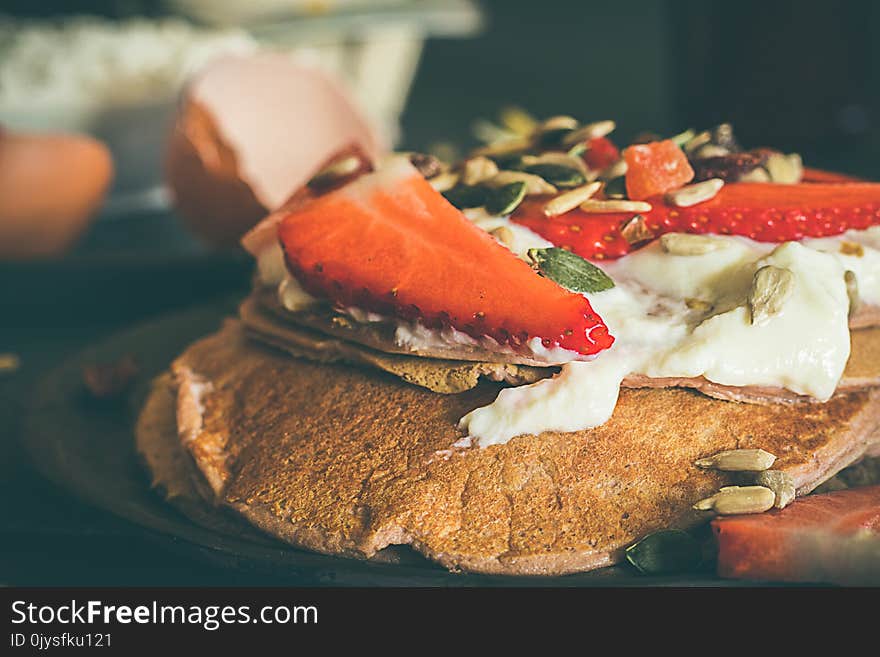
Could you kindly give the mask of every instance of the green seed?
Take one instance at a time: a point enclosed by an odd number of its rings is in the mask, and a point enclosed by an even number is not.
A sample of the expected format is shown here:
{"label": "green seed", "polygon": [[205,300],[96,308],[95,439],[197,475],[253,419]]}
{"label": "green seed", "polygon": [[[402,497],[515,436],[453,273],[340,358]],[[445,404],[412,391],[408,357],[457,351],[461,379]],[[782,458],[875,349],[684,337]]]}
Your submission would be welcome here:
{"label": "green seed", "polygon": [[485,202],[486,209],[490,214],[497,215],[508,215],[512,213],[525,197],[527,187],[525,182],[514,182],[498,188],[489,190],[488,197]]}
{"label": "green seed", "polygon": [[582,172],[576,169],[556,164],[544,163],[540,163],[523,168],[527,172],[540,176],[550,183],[561,188],[568,188],[580,186],[586,182],[585,177]]}
{"label": "green seed", "polygon": [[650,534],[626,549],[625,554],[627,561],[644,574],[665,574],[695,571],[702,562],[702,552],[700,544],[696,539],[686,532],[679,530],[665,530]]}
{"label": "green seed", "polygon": [[582,293],[595,293],[614,287],[614,282],[605,272],[583,258],[567,250],[555,247],[529,249],[528,256],[542,274],[563,287],[572,291]]}
{"label": "green seed", "polygon": [[442,194],[451,204],[460,209],[479,207],[485,204],[487,196],[487,189],[481,186],[456,185],[456,186],[442,193]]}

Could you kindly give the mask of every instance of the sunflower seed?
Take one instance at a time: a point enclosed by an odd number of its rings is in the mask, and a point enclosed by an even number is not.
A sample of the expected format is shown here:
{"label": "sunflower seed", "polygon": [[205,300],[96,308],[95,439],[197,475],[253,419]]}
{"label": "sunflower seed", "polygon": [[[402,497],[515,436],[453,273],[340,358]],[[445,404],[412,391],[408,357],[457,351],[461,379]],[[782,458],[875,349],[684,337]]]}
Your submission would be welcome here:
{"label": "sunflower seed", "polygon": [[796,184],[801,181],[803,174],[803,164],[800,155],[795,153],[787,155],[782,153],[771,153],[768,157],[765,166],[770,178],[772,182],[780,184]]}
{"label": "sunflower seed", "polygon": [[770,319],[780,313],[785,303],[794,291],[795,281],[794,274],[788,269],[767,265],[758,269],[754,276],[751,290],[748,299],[748,304],[751,314],[751,324],[760,326],[767,323]]}
{"label": "sunflower seed", "polygon": [[841,241],[839,248],[839,252],[844,255],[859,257],[864,257],[864,248],[862,244],[848,241]]}
{"label": "sunflower seed", "polygon": [[531,141],[527,138],[523,137],[514,137],[496,141],[478,149],[473,152],[473,156],[499,157],[513,155],[527,151],[531,145]]}
{"label": "sunflower seed", "polygon": [[509,131],[520,136],[528,136],[534,132],[539,124],[533,116],[521,108],[513,106],[504,108],[501,112],[500,119],[503,126]]}
{"label": "sunflower seed", "polygon": [[692,184],[670,192],[666,194],[666,200],[670,203],[678,207],[689,207],[706,201],[715,197],[724,184],[723,180],[716,178],[712,178],[701,182]]}
{"label": "sunflower seed", "polygon": [[498,167],[494,161],[484,156],[477,156],[466,161],[463,166],[462,177],[462,182],[466,185],[474,186],[480,183],[495,176],[499,171]]}
{"label": "sunflower seed", "polygon": [[522,201],[526,194],[526,183],[520,181],[508,184],[501,187],[490,190],[485,203],[486,211],[493,215],[499,216],[511,214]]}
{"label": "sunflower seed", "polygon": [[348,156],[332,163],[320,171],[312,177],[308,184],[311,187],[324,187],[332,184],[354,174],[361,167],[361,159],[357,156]]}
{"label": "sunflower seed", "polygon": [[639,213],[651,211],[652,207],[649,203],[641,201],[617,200],[587,200],[579,206],[584,212],[593,213],[607,213],[630,212]]}
{"label": "sunflower seed", "polygon": [[537,156],[527,155],[522,157],[521,164],[524,167],[529,167],[540,164],[552,164],[579,170],[585,177],[588,171],[583,159],[559,152],[547,152]]}
{"label": "sunflower seed", "polygon": [[758,472],[770,469],[777,457],[761,449],[738,449],[719,452],[709,457],[698,459],[695,463],[696,467],[732,472]]}
{"label": "sunflower seed", "polygon": [[545,204],[543,210],[546,216],[551,217],[561,215],[574,209],[594,195],[601,187],[603,183],[597,182],[591,182],[561,194],[552,199]]}
{"label": "sunflower seed", "polygon": [[769,488],[762,486],[728,486],[720,489],[715,495],[699,501],[693,505],[694,509],[704,511],[713,511],[720,515],[729,515],[763,513],[773,507],[776,499],[775,493]]}
{"label": "sunflower seed", "polygon": [[525,171],[539,176],[555,186],[565,188],[572,188],[586,183],[586,176],[577,168],[549,163],[539,163],[529,166],[524,166]]}
{"label": "sunflower seed", "polygon": [[597,138],[604,137],[611,133],[616,127],[616,123],[611,120],[605,120],[587,124],[569,133],[563,140],[563,145],[568,146],[572,146],[577,143],[582,142]]}
{"label": "sunflower seed", "polygon": [[703,255],[717,250],[725,246],[723,241],[709,236],[683,233],[668,233],[661,236],[660,240],[661,246],[664,251],[672,255],[681,256],[688,256]]}
{"label": "sunflower seed", "polygon": [[459,182],[460,176],[458,173],[450,172],[445,172],[433,177],[429,182],[435,190],[442,193],[452,188]]}
{"label": "sunflower seed", "polygon": [[562,115],[558,115],[549,118],[541,122],[537,128],[538,132],[543,132],[559,130],[573,130],[577,128],[579,124],[578,120],[570,116]]}
{"label": "sunflower seed", "polygon": [[701,159],[726,156],[730,154],[730,152],[727,148],[709,143],[711,144],[706,144],[700,147],[691,153],[691,157],[695,159]]}
{"label": "sunflower seed", "polygon": [[645,219],[641,214],[637,214],[625,221],[621,227],[621,234],[626,239],[629,244],[635,244],[646,240],[653,239],[655,235],[651,229],[649,228]]}
{"label": "sunflower seed", "polygon": [[782,509],[795,499],[796,495],[796,488],[792,477],[789,473],[778,470],[767,470],[757,474],[754,481],[757,485],[766,487],[773,491],[775,496],[774,508]]}
{"label": "sunflower seed", "polygon": [[625,160],[621,158],[604,169],[601,172],[598,177],[603,180],[610,180],[625,176],[628,170],[628,166]]}
{"label": "sunflower seed", "polygon": [[500,226],[489,232],[497,240],[509,248],[513,246],[515,238],[513,230],[507,226]]}
{"label": "sunflower seed", "polygon": [[847,270],[844,275],[844,279],[849,302],[849,311],[848,315],[851,319],[857,312],[861,305],[861,301],[859,291],[857,278],[854,272]]}
{"label": "sunflower seed", "polygon": [[533,195],[556,194],[558,189],[539,176],[525,172],[515,171],[500,171],[497,175],[484,183],[485,184],[492,187],[500,187],[515,182],[524,182],[526,185],[526,195]]}

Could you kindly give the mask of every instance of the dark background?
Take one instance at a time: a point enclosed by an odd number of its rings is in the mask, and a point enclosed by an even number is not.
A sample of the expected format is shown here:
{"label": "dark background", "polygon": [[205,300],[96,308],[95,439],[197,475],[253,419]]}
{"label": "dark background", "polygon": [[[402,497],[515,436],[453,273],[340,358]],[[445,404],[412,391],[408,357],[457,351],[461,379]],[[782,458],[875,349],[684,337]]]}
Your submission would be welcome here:
{"label": "dark background", "polygon": [[[770,144],[802,153],[809,164],[880,179],[880,3],[777,0],[725,2],[618,0],[614,2],[486,0],[487,23],[484,35],[470,40],[431,40],[427,45],[403,120],[403,146],[422,149],[441,139],[467,144],[474,117],[493,117],[502,105],[518,104],[538,116],[567,113],[585,120],[615,118],[620,141],[646,129],[667,134],[692,126],[702,128],[730,119],[745,146]],[[70,255],[56,262],[0,264],[0,351],[19,354],[23,368],[0,381],[0,583],[191,584],[250,581],[234,573],[222,572],[155,548],[136,527],[82,505],[37,477],[19,445],[21,421],[31,403],[30,387],[66,355],[133,323],[246,288],[250,262],[237,254],[209,254],[182,230],[172,213],[102,218]],[[161,12],[158,2],[0,2],[0,11],[19,13],[91,12],[118,15]]]}

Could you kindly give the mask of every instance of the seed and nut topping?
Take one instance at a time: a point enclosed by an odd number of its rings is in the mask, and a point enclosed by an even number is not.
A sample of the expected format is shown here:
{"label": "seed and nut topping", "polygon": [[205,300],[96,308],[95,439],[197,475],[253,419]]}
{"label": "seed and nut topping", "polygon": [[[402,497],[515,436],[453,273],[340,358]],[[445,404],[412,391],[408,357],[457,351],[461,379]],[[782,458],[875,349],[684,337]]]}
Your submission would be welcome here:
{"label": "seed and nut topping", "polygon": [[714,198],[723,186],[725,182],[719,178],[712,178],[705,181],[685,186],[679,189],[670,192],[666,194],[666,199],[669,203],[678,207],[690,207]]}
{"label": "seed and nut topping", "polygon": [[500,226],[489,232],[497,240],[509,248],[513,246],[515,238],[513,230],[507,226]]}
{"label": "seed and nut topping", "polygon": [[796,489],[793,478],[789,473],[778,470],[766,470],[756,475],[754,484],[768,488],[773,491],[775,496],[774,508],[782,509],[794,500],[796,496]]}
{"label": "seed and nut topping", "polygon": [[593,293],[603,291],[614,287],[614,282],[606,273],[585,259],[567,250],[556,247],[548,248],[533,248],[528,250],[527,254],[536,269],[543,275],[565,288],[575,292],[584,293]]}
{"label": "seed and nut topping", "polygon": [[577,143],[606,136],[615,130],[617,124],[612,120],[604,120],[587,124],[570,132],[563,140],[563,145],[568,146],[572,146]]}
{"label": "seed and nut topping", "polygon": [[551,163],[538,163],[531,165],[523,165],[523,169],[527,172],[539,176],[557,187],[564,188],[572,188],[586,183],[586,176],[579,168],[575,167]]}
{"label": "seed and nut topping", "polygon": [[593,196],[601,187],[602,183],[595,181],[570,190],[557,196],[546,203],[543,208],[544,214],[549,217],[557,216],[573,210]]}
{"label": "seed and nut topping", "polygon": [[460,174],[453,172],[444,172],[432,178],[429,182],[435,190],[442,193],[454,187],[460,181]]}
{"label": "seed and nut topping", "polygon": [[803,164],[800,155],[795,153],[789,155],[774,152],[769,155],[764,165],[772,182],[779,184],[795,184],[800,182],[803,176]]}
{"label": "seed and nut topping", "polygon": [[477,156],[466,161],[463,166],[462,177],[462,182],[466,185],[476,185],[495,176],[499,171],[497,164],[492,160],[484,156]]}
{"label": "seed and nut topping", "polygon": [[709,457],[702,458],[695,461],[695,465],[701,468],[732,472],[759,472],[769,469],[776,460],[776,456],[762,449],[739,449],[720,452]]}
{"label": "seed and nut topping", "polygon": [[681,256],[691,256],[702,255],[713,252],[725,246],[725,244],[722,240],[709,236],[684,233],[667,233],[661,236],[660,241],[661,246],[664,251],[672,255]]}
{"label": "seed and nut topping", "polygon": [[707,511],[712,511],[720,515],[732,515],[762,513],[772,508],[776,500],[776,496],[773,490],[764,486],[729,486],[721,488],[715,495],[699,501],[693,505],[694,510]]}
{"label": "seed and nut topping", "polygon": [[499,216],[511,214],[526,196],[526,183],[518,181],[494,189],[488,190],[485,206],[486,211],[493,215]]}
{"label": "seed and nut topping", "polygon": [[490,186],[497,187],[509,184],[515,182],[522,182],[526,184],[526,195],[544,195],[557,193],[558,189],[539,176],[525,172],[504,170],[500,172],[485,183]]}
{"label": "seed and nut topping", "polygon": [[586,165],[582,158],[559,152],[548,152],[537,156],[529,155],[523,156],[521,160],[522,166],[526,168],[541,164],[552,164],[572,169],[578,169],[585,177],[588,172]]}
{"label": "seed and nut topping", "polygon": [[531,147],[532,143],[530,139],[525,137],[515,137],[493,142],[474,151],[474,156],[499,157],[508,156],[518,154],[525,152]]}
{"label": "seed and nut topping", "polygon": [[588,213],[609,213],[632,212],[637,213],[650,212],[652,207],[649,203],[641,201],[617,200],[587,200],[580,205],[580,209]]}
{"label": "seed and nut topping", "polygon": [[655,234],[648,226],[644,216],[640,214],[636,214],[631,218],[625,221],[621,227],[621,235],[626,239],[629,244],[634,244],[655,238]]}
{"label": "seed and nut topping", "polygon": [[795,281],[795,275],[788,269],[769,265],[759,268],[754,276],[752,287],[748,299],[748,304],[751,314],[751,324],[761,326],[782,311],[785,303],[794,291]]}

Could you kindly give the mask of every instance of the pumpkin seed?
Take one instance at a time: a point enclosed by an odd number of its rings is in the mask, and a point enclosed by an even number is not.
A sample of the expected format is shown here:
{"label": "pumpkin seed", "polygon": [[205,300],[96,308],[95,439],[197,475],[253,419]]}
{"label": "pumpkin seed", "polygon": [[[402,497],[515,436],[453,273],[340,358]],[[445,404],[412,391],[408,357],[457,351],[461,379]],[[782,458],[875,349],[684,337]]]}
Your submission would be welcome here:
{"label": "pumpkin seed", "polygon": [[462,182],[466,185],[473,186],[495,176],[499,171],[498,167],[494,161],[484,156],[478,156],[465,161],[463,166],[462,177]]}
{"label": "pumpkin seed", "polygon": [[849,310],[848,315],[851,319],[860,308],[861,304],[857,278],[854,272],[847,270],[844,275],[844,279],[849,302]]}
{"label": "pumpkin seed", "polygon": [[712,178],[701,182],[685,186],[679,189],[670,192],[666,194],[666,200],[670,203],[678,207],[690,207],[714,198],[723,186],[725,182],[719,178]]}
{"label": "pumpkin seed", "polygon": [[803,164],[800,155],[795,153],[787,155],[782,153],[772,153],[768,157],[764,165],[769,176],[772,182],[780,184],[796,184],[801,181],[803,174]]}
{"label": "pumpkin seed", "polygon": [[700,543],[693,536],[681,530],[664,530],[648,535],[626,549],[625,554],[627,561],[642,573],[655,575],[688,572],[695,570],[702,563],[702,551]]}
{"label": "pumpkin seed", "polygon": [[494,187],[498,187],[515,182],[522,182],[526,184],[526,195],[533,195],[556,194],[558,189],[539,176],[521,171],[500,171],[497,175],[483,184]]}
{"label": "pumpkin seed", "polygon": [[320,188],[331,185],[355,173],[361,167],[361,159],[356,156],[348,156],[334,162],[329,165],[320,171],[309,181],[308,186]]}
{"label": "pumpkin seed", "polygon": [[622,236],[626,239],[629,244],[635,244],[646,240],[653,239],[655,235],[651,229],[649,228],[645,219],[641,214],[637,214],[622,224],[621,231]]}
{"label": "pumpkin seed", "polygon": [[576,187],[585,183],[586,179],[584,174],[576,168],[549,163],[540,163],[529,166],[524,166],[525,171],[539,176],[555,186],[563,188],[569,188]]}
{"label": "pumpkin seed", "polygon": [[649,203],[641,201],[617,200],[587,200],[579,206],[584,212],[593,213],[607,213],[630,212],[639,213],[651,211],[652,207]]}
{"label": "pumpkin seed", "polygon": [[569,251],[556,247],[548,248],[533,248],[528,250],[527,255],[540,273],[565,288],[575,292],[584,293],[591,293],[603,291],[614,287],[614,282],[605,272],[583,258]]}
{"label": "pumpkin seed", "polygon": [[839,252],[844,255],[859,257],[864,257],[864,248],[862,244],[848,241],[841,241],[839,248]]}
{"label": "pumpkin seed", "polygon": [[572,146],[577,143],[584,142],[597,138],[604,137],[611,133],[616,127],[616,123],[611,120],[605,120],[587,124],[577,129],[570,132],[563,140],[563,145],[568,146]]}
{"label": "pumpkin seed", "polygon": [[582,159],[578,157],[574,157],[565,153],[557,152],[548,152],[537,156],[529,155],[522,156],[520,166],[524,168],[542,164],[554,164],[564,167],[576,169],[586,176],[588,172],[586,165]]}
{"label": "pumpkin seed", "polygon": [[782,509],[794,500],[796,496],[796,488],[792,477],[789,473],[778,470],[767,470],[757,474],[754,481],[757,485],[766,487],[773,491],[775,496],[774,508]]}
{"label": "pumpkin seed", "polygon": [[485,203],[486,210],[493,215],[507,215],[511,214],[526,196],[526,183],[521,181],[513,182],[497,188],[489,190]]}
{"label": "pumpkin seed", "polygon": [[487,188],[480,186],[471,186],[459,184],[441,193],[451,204],[460,209],[474,208],[479,207],[484,205],[487,197]]}
{"label": "pumpkin seed", "polygon": [[661,246],[664,251],[672,255],[681,256],[690,256],[703,255],[717,250],[726,245],[723,241],[712,237],[701,235],[682,233],[668,233],[661,236],[660,240]]}
{"label": "pumpkin seed", "polygon": [[738,449],[719,452],[709,457],[698,459],[695,463],[696,467],[732,472],[759,472],[769,469],[776,460],[776,456],[762,449]]}
{"label": "pumpkin seed", "polygon": [[699,501],[693,505],[694,510],[713,511],[720,515],[732,515],[762,513],[773,507],[776,497],[775,493],[769,488],[762,486],[730,486],[721,488],[715,495]]}
{"label": "pumpkin seed", "polygon": [[432,178],[429,182],[435,190],[442,193],[452,188],[459,182],[460,176],[458,173],[452,172],[444,172]]}
{"label": "pumpkin seed", "polygon": [[754,276],[751,290],[747,301],[751,312],[751,324],[759,326],[763,325],[773,317],[780,313],[785,303],[794,291],[795,281],[794,274],[788,269],[767,265],[758,269]]}
{"label": "pumpkin seed", "polygon": [[593,182],[570,190],[557,196],[546,203],[543,209],[545,215],[549,217],[557,216],[573,210],[596,193],[601,187],[603,183],[597,182]]}

